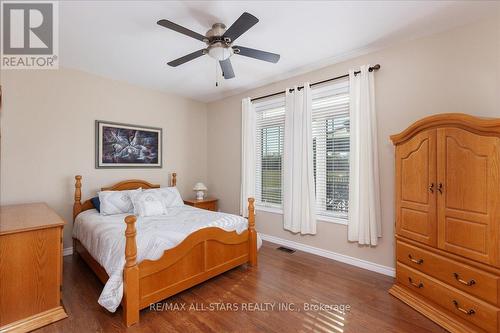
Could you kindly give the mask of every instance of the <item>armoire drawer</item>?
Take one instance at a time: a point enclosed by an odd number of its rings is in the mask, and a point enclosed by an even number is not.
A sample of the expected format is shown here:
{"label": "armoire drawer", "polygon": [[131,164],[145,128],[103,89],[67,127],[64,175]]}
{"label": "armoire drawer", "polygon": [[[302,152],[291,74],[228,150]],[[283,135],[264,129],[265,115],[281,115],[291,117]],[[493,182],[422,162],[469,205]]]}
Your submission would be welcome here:
{"label": "armoire drawer", "polygon": [[498,317],[500,313],[500,309],[449,286],[440,281],[398,262],[397,265],[397,279],[398,283],[419,294],[459,317],[488,332],[494,333],[498,332]]}
{"label": "armoire drawer", "polygon": [[440,255],[403,242],[397,239],[397,248],[396,253],[398,261],[419,271],[423,272],[467,293],[480,298],[495,305],[499,305],[500,277],[462,263],[444,257]]}

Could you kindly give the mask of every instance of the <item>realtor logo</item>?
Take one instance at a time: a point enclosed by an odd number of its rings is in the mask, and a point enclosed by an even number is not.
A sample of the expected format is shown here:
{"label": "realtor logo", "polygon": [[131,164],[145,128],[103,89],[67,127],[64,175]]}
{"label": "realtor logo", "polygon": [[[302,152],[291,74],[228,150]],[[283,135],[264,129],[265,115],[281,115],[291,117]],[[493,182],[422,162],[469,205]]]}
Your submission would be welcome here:
{"label": "realtor logo", "polygon": [[2,38],[1,49],[1,69],[58,69],[58,3],[54,1],[39,1],[35,2],[21,1],[2,1],[2,29],[1,34]]}

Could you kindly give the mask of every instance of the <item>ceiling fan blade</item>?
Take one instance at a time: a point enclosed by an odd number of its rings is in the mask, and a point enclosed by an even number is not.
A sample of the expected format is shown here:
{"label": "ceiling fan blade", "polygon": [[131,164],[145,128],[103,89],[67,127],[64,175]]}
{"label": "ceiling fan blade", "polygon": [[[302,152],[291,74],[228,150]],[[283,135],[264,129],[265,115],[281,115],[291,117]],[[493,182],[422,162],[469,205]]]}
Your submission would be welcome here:
{"label": "ceiling fan blade", "polygon": [[205,54],[205,49],[200,49],[202,50],[199,50],[179,58],[169,62],[168,63],[169,66],[176,67],[187,62],[197,58]]}
{"label": "ceiling fan blade", "polygon": [[219,61],[222,71],[223,75],[225,79],[230,79],[235,77],[235,76],[231,62],[229,58],[226,59],[221,61]]}
{"label": "ceiling fan blade", "polygon": [[229,28],[224,34],[222,38],[229,38],[231,42],[235,41],[239,37],[257,23],[260,21],[254,16],[246,12],[244,12]]}
{"label": "ceiling fan blade", "polygon": [[280,55],[255,49],[243,47],[241,46],[233,46],[234,53],[237,54],[269,62],[273,63],[277,63],[280,59]]}
{"label": "ceiling fan blade", "polygon": [[157,24],[180,33],[199,40],[203,42],[204,41],[206,40],[206,37],[189,29],[188,29],[170,21],[165,19],[164,19],[157,21]]}

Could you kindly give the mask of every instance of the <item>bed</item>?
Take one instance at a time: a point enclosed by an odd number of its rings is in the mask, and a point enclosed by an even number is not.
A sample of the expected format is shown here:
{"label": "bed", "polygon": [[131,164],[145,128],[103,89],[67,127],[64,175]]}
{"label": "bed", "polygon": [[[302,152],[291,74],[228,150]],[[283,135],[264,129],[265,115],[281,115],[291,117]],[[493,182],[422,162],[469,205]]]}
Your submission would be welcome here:
{"label": "bed", "polygon": [[[74,225],[74,250],[89,266],[105,286],[98,302],[112,312],[120,303],[123,309],[124,325],[129,326],[138,323],[140,310],[233,268],[246,263],[253,267],[257,267],[257,234],[255,228],[254,199],[248,198],[248,222],[239,216],[229,214],[210,212],[187,206],[175,208],[169,216],[142,218],[136,226],[137,217],[133,215],[122,215],[106,216],[106,224],[90,200],[81,201],[82,176],[76,176],[73,213]],[[159,188],[160,186],[141,180],[127,180],[101,190],[116,191]],[[177,181],[176,174],[172,173],[170,185],[176,187]],[[171,223],[180,219],[186,223]]]}

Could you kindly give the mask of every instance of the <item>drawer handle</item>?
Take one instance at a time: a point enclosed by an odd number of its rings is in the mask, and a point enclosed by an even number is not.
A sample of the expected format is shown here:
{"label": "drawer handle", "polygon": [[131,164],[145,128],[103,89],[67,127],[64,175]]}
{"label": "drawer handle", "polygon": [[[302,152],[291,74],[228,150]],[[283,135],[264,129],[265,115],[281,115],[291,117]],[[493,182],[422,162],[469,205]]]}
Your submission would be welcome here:
{"label": "drawer handle", "polygon": [[419,288],[419,289],[424,287],[423,283],[421,282],[417,284],[418,283],[413,282],[412,278],[410,276],[408,279],[410,284],[417,288]]}
{"label": "drawer handle", "polygon": [[430,183],[432,184],[428,187],[428,190],[432,193],[434,193],[434,188],[435,184],[434,183]]}
{"label": "drawer handle", "polygon": [[453,273],[453,274],[455,278],[458,282],[467,286],[471,286],[477,283],[476,282],[474,279],[469,280],[471,281],[466,281],[460,278],[459,274],[457,273]]}
{"label": "drawer handle", "polygon": [[473,315],[475,314],[475,310],[471,309],[467,310],[462,308],[460,308],[458,301],[454,300],[453,299],[453,303],[456,309],[463,313],[467,315]]}
{"label": "drawer handle", "polygon": [[425,261],[422,259],[414,259],[410,253],[408,256],[408,257],[410,260],[411,261],[414,263],[419,265],[423,263]]}

